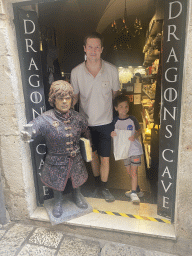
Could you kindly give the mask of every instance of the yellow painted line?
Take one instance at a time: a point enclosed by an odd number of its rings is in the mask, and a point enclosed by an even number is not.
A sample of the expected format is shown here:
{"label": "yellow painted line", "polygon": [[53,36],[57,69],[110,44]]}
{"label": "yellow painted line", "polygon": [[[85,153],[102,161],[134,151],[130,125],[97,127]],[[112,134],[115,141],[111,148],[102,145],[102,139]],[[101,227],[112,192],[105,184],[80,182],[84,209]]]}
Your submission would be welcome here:
{"label": "yellow painted line", "polygon": [[158,220],[154,219],[156,218],[150,217],[146,217],[150,220],[156,222],[158,222]]}
{"label": "yellow painted line", "polygon": [[118,213],[123,217],[129,217],[127,214],[123,213]]}
{"label": "yellow painted line", "polygon": [[143,217],[142,217],[138,215],[133,215],[136,219],[140,219],[143,220]]}
{"label": "yellow painted line", "polygon": [[142,220],[149,220],[148,217],[144,216],[140,216],[144,219]]}
{"label": "yellow painted line", "polygon": [[172,224],[171,223],[169,220],[165,219],[160,219],[163,221],[168,224]]}
{"label": "yellow painted line", "polygon": [[119,216],[131,218],[135,218],[139,220],[145,220],[157,222],[163,222],[168,224],[172,224],[171,223],[169,220],[165,219],[156,218],[143,216],[129,214],[121,213],[114,212],[108,211],[102,211],[95,209],[93,209],[94,214],[95,213],[106,214],[110,215]]}
{"label": "yellow painted line", "polygon": [[93,209],[94,214],[95,213],[99,213],[99,211],[95,209]]}
{"label": "yellow painted line", "polygon": [[107,215],[108,214],[111,215],[115,215],[113,212],[109,211],[105,211]]}

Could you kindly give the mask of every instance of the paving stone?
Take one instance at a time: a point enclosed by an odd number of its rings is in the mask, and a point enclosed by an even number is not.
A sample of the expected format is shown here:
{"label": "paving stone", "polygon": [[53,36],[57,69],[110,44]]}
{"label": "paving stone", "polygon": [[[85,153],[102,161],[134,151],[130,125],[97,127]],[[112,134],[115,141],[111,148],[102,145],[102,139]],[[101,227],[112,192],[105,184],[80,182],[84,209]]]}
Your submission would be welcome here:
{"label": "paving stone", "polygon": [[13,226],[13,223],[9,222],[7,223],[3,225],[2,224],[2,229],[8,230],[9,228]]}
{"label": "paving stone", "polygon": [[56,252],[56,250],[54,249],[52,249],[41,246],[29,244],[26,244],[22,249],[18,255],[19,256],[46,256],[44,255],[49,256],[54,256]]}
{"label": "paving stone", "polygon": [[1,239],[6,231],[7,230],[0,230],[0,239]]}
{"label": "paving stone", "polygon": [[110,244],[106,244],[103,248],[101,252],[101,256],[178,256],[176,255],[170,254],[154,251],[150,251],[137,247],[130,246],[122,244],[120,245]]}
{"label": "paving stone", "polygon": [[58,256],[98,256],[100,255],[100,251],[101,249],[99,243],[97,242],[86,240],[84,240],[74,237],[65,236],[64,239],[61,244],[60,249],[58,253]]}
{"label": "paving stone", "polygon": [[63,235],[61,232],[52,231],[48,229],[42,228],[37,228],[31,237],[30,236],[29,243],[39,244],[37,245],[42,245],[50,247],[57,248],[57,247],[61,240]]}
{"label": "paving stone", "polygon": [[14,226],[9,229],[7,233],[3,236],[0,242],[0,255],[3,256],[10,256],[15,255],[16,250],[19,248],[29,234],[33,229],[34,228],[30,226],[26,226],[19,224],[15,224]]}

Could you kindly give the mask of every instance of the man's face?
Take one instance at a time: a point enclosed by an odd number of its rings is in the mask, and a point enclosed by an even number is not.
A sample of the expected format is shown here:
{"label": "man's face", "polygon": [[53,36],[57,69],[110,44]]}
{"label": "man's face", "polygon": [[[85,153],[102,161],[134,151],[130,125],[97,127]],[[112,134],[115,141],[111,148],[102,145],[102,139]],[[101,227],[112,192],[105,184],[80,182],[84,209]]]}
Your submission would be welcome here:
{"label": "man's face", "polygon": [[101,43],[100,39],[96,38],[88,38],[86,44],[86,46],[84,46],[84,52],[86,53],[87,57],[87,59],[96,61],[100,60],[101,54],[103,50],[103,47],[101,47]]}
{"label": "man's face", "polygon": [[56,97],[55,102],[55,107],[59,112],[63,113],[67,113],[69,110],[71,106],[71,102],[72,102],[71,96],[67,95],[68,96],[62,96],[64,97],[60,96]]}

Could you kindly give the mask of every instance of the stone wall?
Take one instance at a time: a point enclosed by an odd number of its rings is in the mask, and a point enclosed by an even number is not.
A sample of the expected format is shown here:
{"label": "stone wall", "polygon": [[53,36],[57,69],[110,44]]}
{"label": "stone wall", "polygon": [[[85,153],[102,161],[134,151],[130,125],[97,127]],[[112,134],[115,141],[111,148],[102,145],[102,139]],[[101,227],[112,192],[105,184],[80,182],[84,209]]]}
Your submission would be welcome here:
{"label": "stone wall", "polygon": [[15,29],[13,21],[13,13],[11,1],[4,1],[0,0],[0,42],[1,40],[0,49],[0,83],[1,87],[0,96],[0,117],[1,121],[0,128],[0,149],[2,184],[3,184],[6,207],[10,215],[10,219],[22,219],[28,217],[30,212],[34,209],[36,203],[35,200],[35,193],[29,146],[21,141],[20,134],[20,130],[22,129],[22,125],[26,123],[24,100],[22,86],[19,60],[15,33]]}
{"label": "stone wall", "polygon": [[[187,247],[191,243],[192,231],[192,181],[192,123],[192,73],[191,69],[192,57],[192,10],[191,1],[189,1],[189,6],[188,10],[189,14],[189,17],[187,21],[186,46],[185,52],[184,67],[183,91],[182,100],[181,116],[180,139],[178,166],[177,179],[176,204],[176,216],[175,220],[176,226],[176,232],[178,235],[178,239],[183,247],[188,239]],[[192,244],[191,247],[192,252]]]}

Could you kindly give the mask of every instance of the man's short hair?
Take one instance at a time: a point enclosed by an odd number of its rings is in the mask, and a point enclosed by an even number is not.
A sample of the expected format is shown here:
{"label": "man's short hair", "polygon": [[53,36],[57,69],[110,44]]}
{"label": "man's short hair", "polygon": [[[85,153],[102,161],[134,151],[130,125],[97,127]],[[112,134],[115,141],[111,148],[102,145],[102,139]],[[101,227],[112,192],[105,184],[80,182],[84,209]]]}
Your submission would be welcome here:
{"label": "man's short hair", "polygon": [[85,36],[84,41],[84,46],[86,46],[87,40],[89,38],[91,38],[100,39],[101,43],[101,47],[103,47],[104,38],[103,37],[100,33],[96,32],[93,32]]}
{"label": "man's short hair", "polygon": [[56,80],[58,81],[54,81],[51,85],[49,93],[49,98],[48,100],[51,106],[54,107],[55,107],[55,101],[56,97],[63,97],[68,96],[68,95],[72,97],[74,92],[73,88],[70,83],[66,82],[68,81],[60,80]]}
{"label": "man's short hair", "polygon": [[127,95],[121,94],[119,95],[117,95],[114,100],[113,103],[114,103],[114,107],[118,107],[119,104],[126,101],[128,104],[129,106],[129,97]]}

